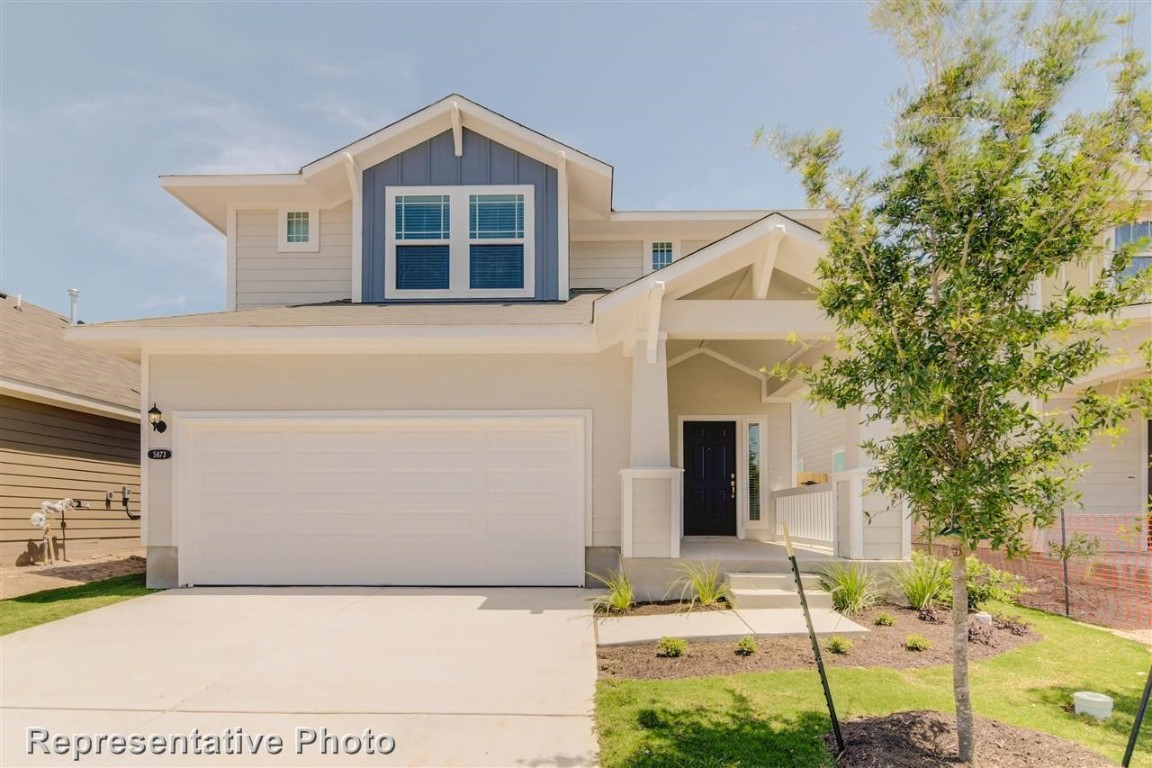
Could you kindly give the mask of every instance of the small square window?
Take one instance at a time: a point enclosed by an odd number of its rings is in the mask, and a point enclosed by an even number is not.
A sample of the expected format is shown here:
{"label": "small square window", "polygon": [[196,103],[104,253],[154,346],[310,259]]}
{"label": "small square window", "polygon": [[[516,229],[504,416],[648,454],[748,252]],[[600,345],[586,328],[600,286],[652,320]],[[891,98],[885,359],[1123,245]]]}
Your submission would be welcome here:
{"label": "small square window", "polygon": [[315,252],[319,250],[319,218],[318,211],[314,209],[283,209],[278,212],[277,222],[278,234],[278,252]]}
{"label": "small square window", "polygon": [[305,211],[291,211],[287,213],[286,230],[286,238],[288,243],[305,243],[309,241],[309,213]]}

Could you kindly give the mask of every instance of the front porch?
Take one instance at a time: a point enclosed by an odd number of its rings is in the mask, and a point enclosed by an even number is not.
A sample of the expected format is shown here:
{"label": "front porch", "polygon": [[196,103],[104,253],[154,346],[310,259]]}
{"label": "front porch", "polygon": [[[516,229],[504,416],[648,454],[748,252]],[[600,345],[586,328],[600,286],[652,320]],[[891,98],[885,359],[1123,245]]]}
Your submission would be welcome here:
{"label": "front porch", "polygon": [[[833,329],[812,298],[816,260],[824,249],[819,234],[784,217],[774,215],[620,290],[597,303],[602,323],[618,324],[623,353],[631,362],[629,465],[620,470],[620,550],[626,570],[662,592],[675,577],[676,565],[685,562],[718,562],[725,573],[779,573],[789,569],[782,545],[785,525],[801,550],[800,561],[805,570],[836,559],[891,561],[910,557],[911,531],[903,511],[867,489],[867,471],[860,466],[860,415],[840,412],[823,424],[800,426],[802,385],[769,374],[777,363],[815,363],[831,349]],[[805,467],[800,445],[812,443],[812,466]]]}

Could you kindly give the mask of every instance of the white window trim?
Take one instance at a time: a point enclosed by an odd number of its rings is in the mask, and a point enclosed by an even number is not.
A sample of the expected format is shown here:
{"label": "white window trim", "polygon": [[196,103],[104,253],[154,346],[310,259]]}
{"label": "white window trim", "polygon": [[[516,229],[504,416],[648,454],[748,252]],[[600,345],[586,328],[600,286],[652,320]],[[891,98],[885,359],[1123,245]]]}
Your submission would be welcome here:
{"label": "white window trim", "polygon": [[651,274],[654,271],[652,263],[652,253],[654,244],[668,242],[672,244],[672,264],[681,258],[681,244],[680,240],[671,238],[654,238],[644,241],[643,266],[643,275]]}
{"label": "white window trim", "polygon": [[[320,241],[320,223],[319,210],[314,208],[293,207],[279,209],[277,219],[277,251],[283,253],[292,252],[318,252]],[[287,218],[289,212],[302,212],[308,214],[308,229],[309,239],[305,242],[287,242]]]}
{"label": "white window trim", "polygon": [[[385,198],[386,235],[385,240],[385,298],[404,299],[503,298],[529,298],[535,295],[535,247],[534,185],[474,185],[470,186],[391,186],[387,188]],[[520,289],[470,289],[470,246],[469,198],[470,194],[519,194],[524,196],[524,287]],[[446,195],[450,197],[449,288],[444,290],[404,290],[396,288],[396,266],[395,205],[397,197],[409,195]],[[488,244],[520,243],[519,239],[494,239],[481,241]],[[412,245],[443,243],[439,241],[403,241]]]}

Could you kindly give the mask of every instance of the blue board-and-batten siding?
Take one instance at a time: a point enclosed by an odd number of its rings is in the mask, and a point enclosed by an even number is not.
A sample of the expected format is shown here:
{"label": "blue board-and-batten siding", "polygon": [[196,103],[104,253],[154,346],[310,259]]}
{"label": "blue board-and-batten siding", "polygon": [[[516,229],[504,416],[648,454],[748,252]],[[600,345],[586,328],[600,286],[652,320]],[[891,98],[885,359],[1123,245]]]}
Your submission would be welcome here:
{"label": "blue board-and-batten siding", "polygon": [[363,302],[407,301],[389,298],[385,293],[385,245],[387,228],[395,212],[385,208],[386,191],[389,186],[445,186],[501,184],[532,184],[535,188],[535,300],[558,300],[558,206],[556,169],[469,130],[463,129],[463,157],[455,157],[453,135],[449,130],[363,171]]}

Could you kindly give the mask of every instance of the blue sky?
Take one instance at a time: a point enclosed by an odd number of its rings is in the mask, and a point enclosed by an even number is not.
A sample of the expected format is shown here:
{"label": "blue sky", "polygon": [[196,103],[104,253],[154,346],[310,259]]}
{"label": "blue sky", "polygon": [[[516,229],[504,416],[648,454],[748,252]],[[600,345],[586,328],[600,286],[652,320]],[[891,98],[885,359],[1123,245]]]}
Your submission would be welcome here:
{"label": "blue sky", "polygon": [[[454,91],[614,165],[616,209],[783,208],[803,205],[800,187],[769,154],[751,146],[759,125],[844,129],[849,160],[864,165],[880,160],[892,91],[906,79],[907,68],[868,26],[866,6],[856,2],[447,4],[443,3],[150,3],[0,3],[0,289],[65,313],[69,286],[81,289],[81,319],[93,321],[224,309],[225,239],[159,188],[157,176],[170,173],[287,172]],[[1106,98],[1102,82],[1089,80],[1076,91],[1083,106],[1098,107]],[[1139,12],[1138,30],[1149,30],[1148,3],[1120,3]]]}

